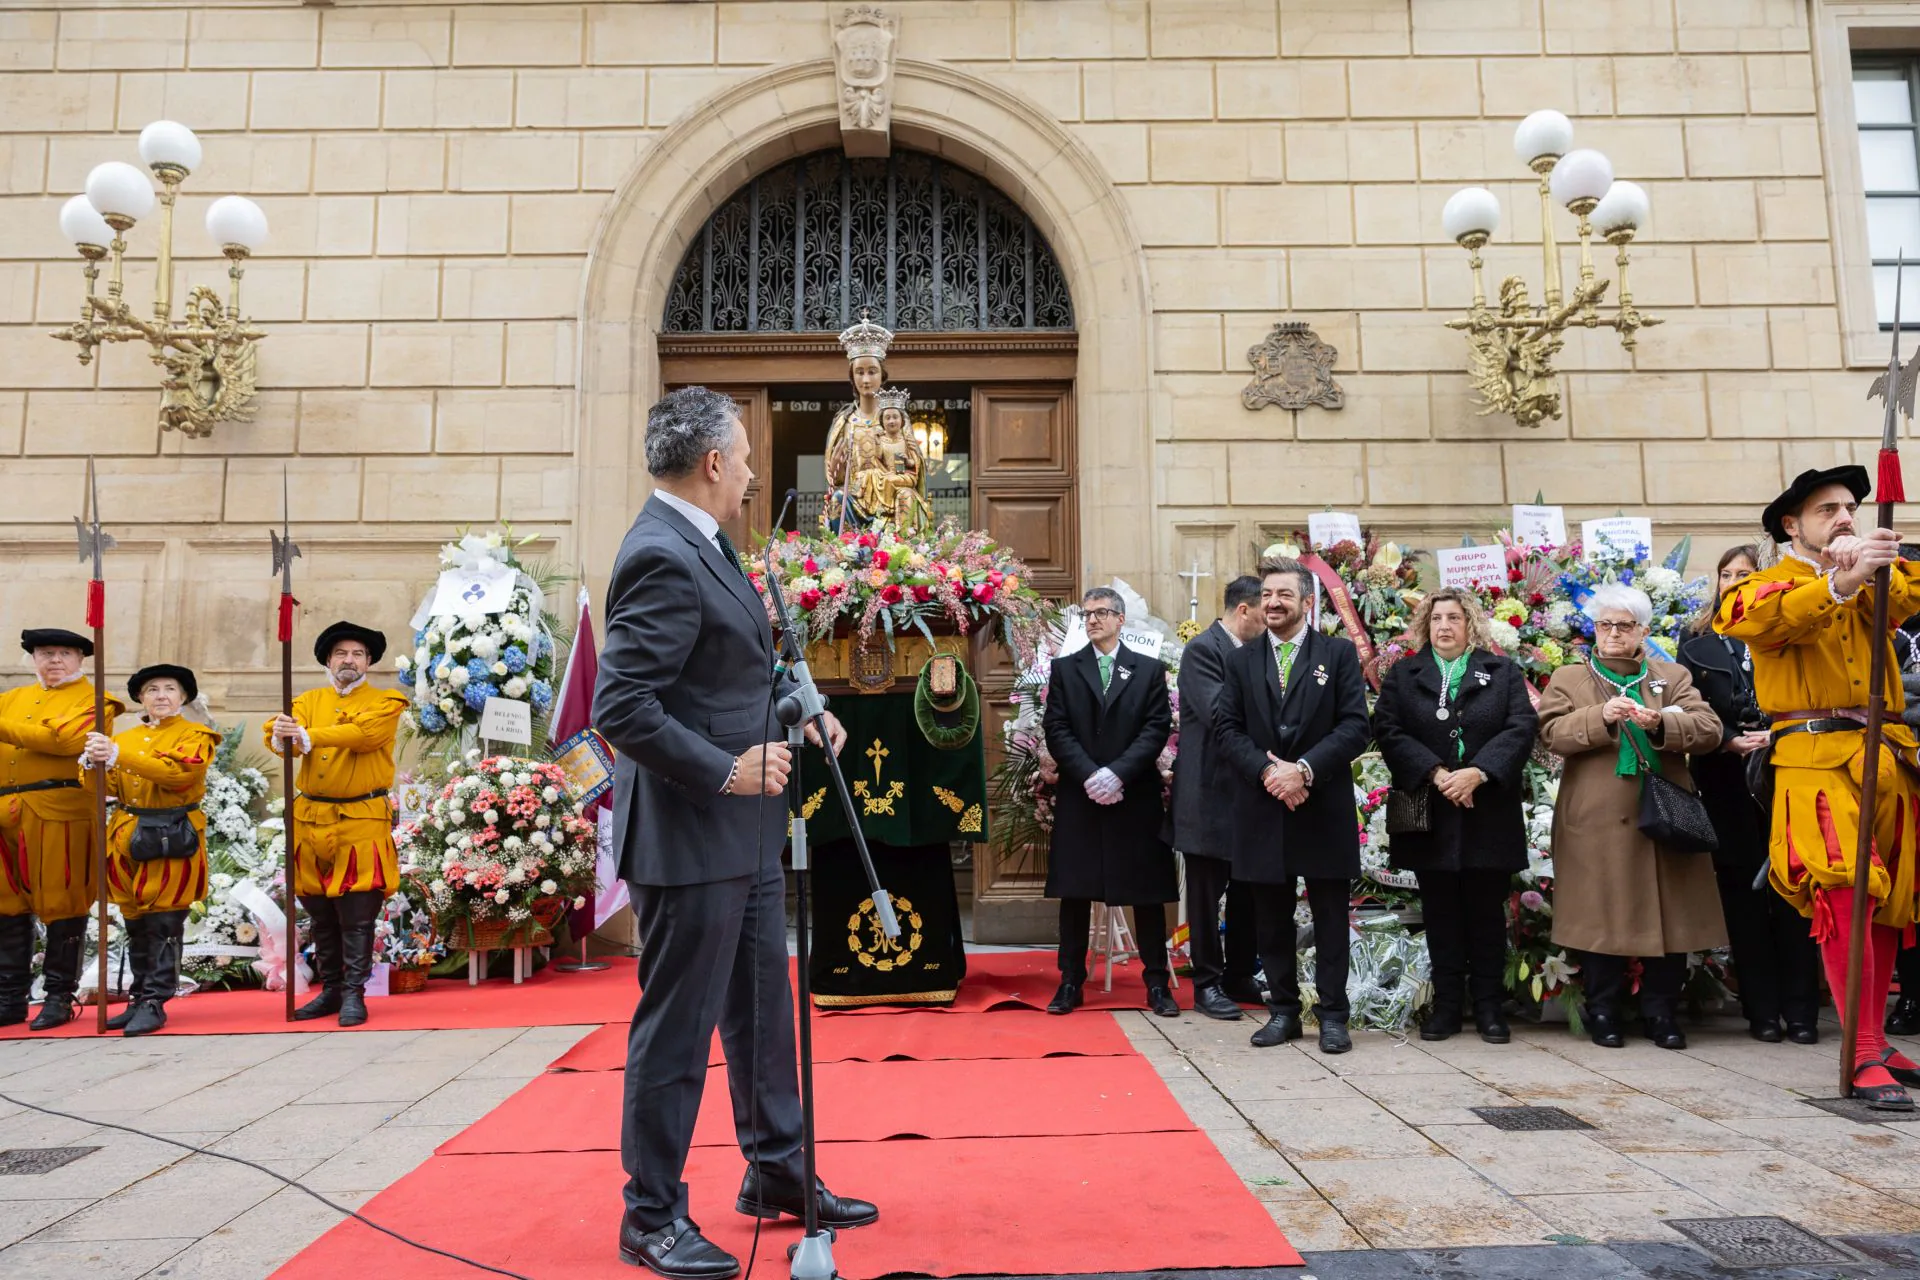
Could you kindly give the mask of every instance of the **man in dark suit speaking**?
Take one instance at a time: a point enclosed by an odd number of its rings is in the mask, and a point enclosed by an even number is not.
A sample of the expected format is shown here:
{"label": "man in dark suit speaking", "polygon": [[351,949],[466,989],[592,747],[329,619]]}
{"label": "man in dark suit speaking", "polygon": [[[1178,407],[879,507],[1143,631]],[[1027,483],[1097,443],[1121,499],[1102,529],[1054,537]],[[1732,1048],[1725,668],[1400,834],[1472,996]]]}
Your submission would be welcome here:
{"label": "man in dark suit speaking", "polygon": [[[748,438],[732,399],[701,386],[666,394],[649,412],[644,454],[656,488],[623,542],[612,576],[593,709],[595,727],[617,751],[614,835],[639,926],[641,995],[631,1024],[621,1126],[626,1208],[618,1238],[622,1260],[669,1277],[712,1280],[739,1272],[738,1260],[703,1237],[690,1215],[684,1172],[717,1024],[725,1053],[737,1138],[749,1163],[735,1208],[761,1219],[803,1215],[802,1129],[780,856],[788,811],[780,800],[792,763],[773,709],[778,688],[767,612],[719,523],[737,517],[751,479]],[[821,1224],[842,1229],[876,1221],[878,1209],[815,1186]],[[831,745],[837,754],[845,734],[829,715]]]}

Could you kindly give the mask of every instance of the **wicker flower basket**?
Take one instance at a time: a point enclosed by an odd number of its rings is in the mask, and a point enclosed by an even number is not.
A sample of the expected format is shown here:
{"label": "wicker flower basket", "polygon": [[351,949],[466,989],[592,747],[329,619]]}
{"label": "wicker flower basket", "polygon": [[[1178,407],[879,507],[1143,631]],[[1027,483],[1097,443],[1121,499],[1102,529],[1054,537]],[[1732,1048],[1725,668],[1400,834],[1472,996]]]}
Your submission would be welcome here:
{"label": "wicker flower basket", "polygon": [[429,966],[404,966],[396,965],[389,968],[389,993],[394,995],[416,993],[425,989],[429,975]]}
{"label": "wicker flower basket", "polygon": [[531,904],[533,920],[518,926],[507,920],[460,920],[449,934],[456,943],[464,938],[465,950],[482,951],[535,946],[544,947],[553,945],[553,927],[565,913],[567,906],[566,898],[556,896],[537,899]]}

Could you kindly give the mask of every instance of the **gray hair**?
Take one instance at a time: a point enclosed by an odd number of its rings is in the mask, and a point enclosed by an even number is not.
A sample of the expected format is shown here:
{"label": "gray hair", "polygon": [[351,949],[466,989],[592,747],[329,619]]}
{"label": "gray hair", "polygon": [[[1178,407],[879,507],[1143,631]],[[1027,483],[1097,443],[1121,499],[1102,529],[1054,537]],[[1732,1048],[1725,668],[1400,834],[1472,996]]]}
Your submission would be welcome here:
{"label": "gray hair", "polygon": [[1300,561],[1286,557],[1272,556],[1261,559],[1258,568],[1261,579],[1274,574],[1290,575],[1296,578],[1298,593],[1303,602],[1310,602],[1313,597],[1313,578],[1311,573]]}
{"label": "gray hair", "polygon": [[1646,593],[1636,587],[1620,583],[1606,583],[1595,587],[1582,610],[1588,618],[1597,622],[1604,613],[1617,610],[1628,612],[1640,626],[1649,626],[1652,618],[1652,604]]}
{"label": "gray hair", "polygon": [[1125,601],[1117,591],[1108,587],[1093,587],[1085,593],[1082,601],[1083,607],[1096,600],[1104,602],[1123,618],[1126,614]]}
{"label": "gray hair", "polygon": [[671,479],[690,474],[708,453],[717,450],[724,453],[731,449],[739,410],[733,398],[702,386],[689,386],[667,393],[649,411],[644,446],[648,471],[653,477]]}

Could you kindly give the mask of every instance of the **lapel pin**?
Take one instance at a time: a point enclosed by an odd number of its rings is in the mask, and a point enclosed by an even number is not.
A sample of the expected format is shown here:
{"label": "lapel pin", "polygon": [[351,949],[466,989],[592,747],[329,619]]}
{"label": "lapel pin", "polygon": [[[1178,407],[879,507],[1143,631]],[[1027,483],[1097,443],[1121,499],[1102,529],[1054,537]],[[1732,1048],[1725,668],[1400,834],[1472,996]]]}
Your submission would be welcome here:
{"label": "lapel pin", "polygon": [[1117,669],[1117,673],[1120,679],[1125,680],[1130,679],[1131,673],[1130,669],[1123,666]]}

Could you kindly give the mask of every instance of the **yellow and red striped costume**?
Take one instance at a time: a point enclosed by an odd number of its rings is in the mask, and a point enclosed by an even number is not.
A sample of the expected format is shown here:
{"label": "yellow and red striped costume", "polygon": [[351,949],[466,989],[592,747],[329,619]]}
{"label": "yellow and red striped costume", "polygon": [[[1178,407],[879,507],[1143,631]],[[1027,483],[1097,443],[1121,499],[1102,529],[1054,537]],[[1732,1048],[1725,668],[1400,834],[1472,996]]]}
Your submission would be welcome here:
{"label": "yellow and red striped costume", "polygon": [[[1749,643],[1756,693],[1762,710],[1774,717],[1794,711],[1866,708],[1872,655],[1873,587],[1867,586],[1843,601],[1836,598],[1823,571],[1789,552],[1774,566],[1749,576],[1723,597],[1715,629]],[[1824,940],[1845,927],[1823,902],[1826,891],[1852,887],[1859,828],[1865,733],[1851,731],[1783,736],[1773,747],[1775,782],[1771,834],[1771,883],[1813,923],[1814,937]],[[1916,738],[1899,717],[1905,703],[1897,666],[1889,650],[1885,742],[1878,768],[1873,854],[1868,883],[1877,923],[1902,929],[1916,918],[1916,862],[1920,862],[1920,778],[1916,778]],[[1889,616],[1896,622],[1920,610],[1920,564],[1903,561],[1892,567]]]}
{"label": "yellow and red striped costume", "polygon": [[[392,837],[393,811],[389,795],[338,804],[312,798],[349,799],[393,788],[396,774],[393,749],[399,720],[408,703],[403,694],[362,683],[343,696],[330,686],[308,691],[295,699],[291,715],[307,732],[312,748],[301,760],[297,781],[299,797],[294,801],[296,893],[337,897],[345,893],[396,889],[399,878],[397,853]],[[269,723],[263,729],[269,749],[278,751]]]}
{"label": "yellow and red striped costume", "polygon": [[[87,790],[70,787],[0,796],[0,915],[32,914],[45,922],[85,916],[94,902],[93,859],[93,797]],[[36,682],[0,694],[0,789],[40,782],[74,780],[87,733],[94,729],[95,693],[90,681],[81,678],[50,690]],[[108,726],[125,709],[122,703],[110,696],[106,700]]]}
{"label": "yellow and red striped costume", "polygon": [[[207,773],[222,737],[216,731],[176,715],[157,725],[140,724],[113,737],[119,753],[108,773],[110,793],[123,804],[148,810],[197,805],[205,795]],[[109,822],[107,872],[110,897],[128,920],[150,913],[186,910],[206,895],[208,874],[205,846],[205,816],[197,809],[188,816],[203,841],[194,856],[135,862],[128,851],[137,822],[136,815],[119,808]]]}

